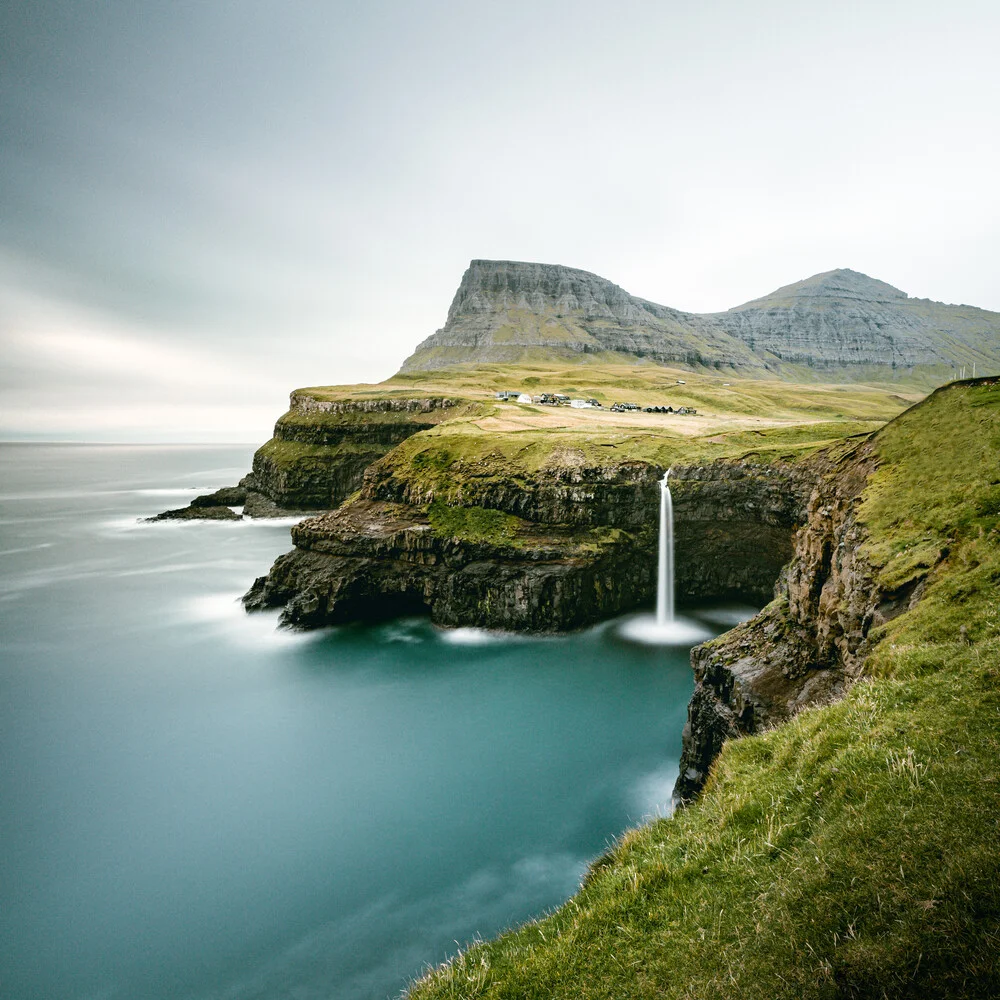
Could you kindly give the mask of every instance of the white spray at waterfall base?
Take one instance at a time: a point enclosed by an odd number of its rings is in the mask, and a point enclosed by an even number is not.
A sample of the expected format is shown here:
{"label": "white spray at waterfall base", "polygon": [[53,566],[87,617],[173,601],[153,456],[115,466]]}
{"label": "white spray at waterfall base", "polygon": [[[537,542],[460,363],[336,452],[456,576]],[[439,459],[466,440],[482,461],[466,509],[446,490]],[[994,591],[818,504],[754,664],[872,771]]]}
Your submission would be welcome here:
{"label": "white spray at waterfall base", "polygon": [[711,633],[695,621],[677,617],[675,611],[673,502],[669,486],[669,468],[660,483],[660,508],[656,616],[641,615],[627,621],[620,630],[620,635],[624,638],[643,643],[663,645],[691,645],[709,637]]}

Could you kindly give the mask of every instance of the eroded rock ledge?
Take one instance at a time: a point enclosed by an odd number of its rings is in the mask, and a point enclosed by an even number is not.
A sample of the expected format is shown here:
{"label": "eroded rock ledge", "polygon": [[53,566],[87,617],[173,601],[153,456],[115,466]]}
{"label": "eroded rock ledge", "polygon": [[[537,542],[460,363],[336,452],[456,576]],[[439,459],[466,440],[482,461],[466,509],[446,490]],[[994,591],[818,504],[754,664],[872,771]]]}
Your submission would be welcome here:
{"label": "eroded rock ledge", "polygon": [[869,439],[838,460],[821,457],[813,463],[819,478],[809,500],[806,522],[795,535],[793,556],[780,579],[775,600],[747,623],[691,651],[696,685],[689,709],[674,800],[683,802],[696,796],[725,740],[762,731],[792,717],[803,708],[836,700],[858,675],[869,648],[869,631],[905,610],[920,597],[920,585],[908,587],[904,593],[883,593],[861,550],[867,535],[857,516],[862,492],[878,461]]}
{"label": "eroded rock ledge", "polygon": [[[569,464],[544,469],[531,476],[509,474],[493,465],[453,467],[447,496],[408,476],[406,468],[386,462],[368,468],[359,498],[326,515],[301,522],[291,531],[295,549],[278,559],[267,576],[258,579],[245,599],[247,608],[283,607],[283,623],[306,628],[364,618],[388,617],[407,611],[428,612],[437,624],[540,631],[573,629],[654,601],[660,468],[639,461],[603,466]],[[681,598],[734,597],[763,602],[771,597],[780,568],[790,558],[793,529],[803,520],[814,477],[807,467],[721,460],[704,466],[678,468],[674,485],[679,573],[676,587]],[[435,505],[509,519],[502,537],[452,537],[428,515]]]}
{"label": "eroded rock ledge", "polygon": [[[411,506],[361,499],[334,512],[299,523],[291,531],[296,548],[277,560],[268,575],[257,579],[243,601],[249,610],[283,606],[282,621],[290,626],[309,627],[428,611],[436,623],[447,626],[474,625],[485,628],[538,631],[563,630],[582,626],[634,605],[651,586],[652,569],[636,559],[636,543],[629,533],[603,527],[582,531],[510,518],[501,538],[463,541],[436,533],[426,514]],[[634,565],[634,572],[621,573],[622,565]]]}

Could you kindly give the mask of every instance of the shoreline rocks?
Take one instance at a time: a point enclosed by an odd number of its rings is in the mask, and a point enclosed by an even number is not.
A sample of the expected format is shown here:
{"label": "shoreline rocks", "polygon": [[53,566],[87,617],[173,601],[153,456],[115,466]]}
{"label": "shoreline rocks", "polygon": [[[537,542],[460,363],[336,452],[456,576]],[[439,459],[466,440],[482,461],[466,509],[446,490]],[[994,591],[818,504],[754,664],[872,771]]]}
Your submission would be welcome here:
{"label": "shoreline rocks", "polygon": [[363,499],[327,514],[301,522],[291,530],[296,548],[279,558],[266,576],[258,578],[243,599],[247,610],[282,607],[281,623],[304,629],[357,620],[374,620],[410,613],[429,613],[435,624],[540,632],[569,630],[591,624],[635,605],[652,586],[652,567],[639,565],[634,573],[620,574],[621,563],[635,563],[636,540],[626,532],[602,529],[571,531],[562,526],[540,525],[517,519],[509,538],[458,539],[436,531],[426,514],[405,505]]}

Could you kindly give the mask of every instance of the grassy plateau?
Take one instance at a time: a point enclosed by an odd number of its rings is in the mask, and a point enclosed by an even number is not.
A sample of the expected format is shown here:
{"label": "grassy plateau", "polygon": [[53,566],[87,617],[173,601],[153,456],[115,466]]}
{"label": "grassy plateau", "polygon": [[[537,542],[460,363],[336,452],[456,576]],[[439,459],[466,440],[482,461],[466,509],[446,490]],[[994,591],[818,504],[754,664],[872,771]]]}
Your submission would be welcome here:
{"label": "grassy plateau", "polygon": [[[846,436],[871,432],[922,397],[922,391],[908,386],[794,385],[785,382],[728,378],[650,365],[562,366],[540,365],[483,365],[430,372],[404,373],[379,384],[313,387],[296,391],[320,401],[355,401],[447,397],[460,405],[412,418],[437,423],[433,428],[419,432],[398,446],[387,459],[405,479],[423,478],[429,486],[444,486],[465,468],[493,466],[505,476],[532,475],[554,464],[608,465],[636,459],[662,465],[752,454],[760,460],[792,460]],[[603,409],[578,409],[495,400],[498,390],[520,391],[532,396],[551,391],[602,401]],[[319,414],[292,411],[280,421],[289,426],[366,422],[367,414]],[[693,407],[696,414],[611,413],[608,408],[613,402],[633,402],[641,406]],[[274,441],[265,446],[271,462],[295,463],[304,452],[297,444]],[[398,415],[378,415],[378,421],[400,420]]]}

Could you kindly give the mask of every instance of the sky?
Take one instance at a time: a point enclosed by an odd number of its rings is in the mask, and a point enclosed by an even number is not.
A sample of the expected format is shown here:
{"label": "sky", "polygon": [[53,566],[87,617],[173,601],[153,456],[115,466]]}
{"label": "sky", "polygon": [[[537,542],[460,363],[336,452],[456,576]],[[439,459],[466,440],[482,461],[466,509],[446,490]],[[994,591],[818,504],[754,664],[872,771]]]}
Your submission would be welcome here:
{"label": "sky", "polygon": [[381,0],[5,0],[0,15],[0,438],[263,442],[293,387],[381,380],[442,323],[463,272],[473,257],[541,261],[594,271],[641,297],[689,311],[719,311],[820,271],[849,266],[918,296],[1000,310],[1000,59],[1000,5],[990,1],[833,2],[509,0],[502,4]]}

